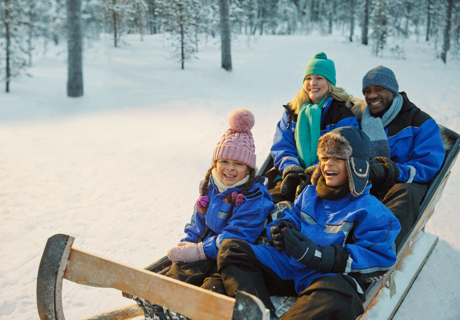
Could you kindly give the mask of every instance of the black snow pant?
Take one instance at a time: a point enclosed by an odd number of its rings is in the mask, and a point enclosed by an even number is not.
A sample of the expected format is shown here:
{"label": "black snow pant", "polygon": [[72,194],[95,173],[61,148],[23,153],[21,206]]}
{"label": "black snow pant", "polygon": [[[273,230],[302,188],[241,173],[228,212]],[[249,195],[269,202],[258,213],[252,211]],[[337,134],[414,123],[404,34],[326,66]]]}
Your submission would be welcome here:
{"label": "black snow pant", "polygon": [[421,209],[420,205],[428,189],[428,184],[410,183],[396,183],[380,200],[396,217],[399,221],[401,225],[401,230],[395,241],[397,252],[399,250],[412,227],[416,222]]}
{"label": "black snow pant", "polygon": [[[239,289],[259,297],[268,309],[274,312],[275,309],[270,299],[270,295],[289,296],[297,296],[295,289],[295,284],[293,280],[283,280],[272,270],[260,262],[249,245],[242,240],[226,240],[222,241],[217,260],[218,268],[228,295],[233,297]],[[308,288],[301,292],[297,301],[289,311],[283,315],[280,319],[337,319],[354,320],[364,312],[363,306],[364,296],[357,293],[358,286],[354,280],[342,274],[317,278]]]}
{"label": "black snow pant", "polygon": [[216,260],[209,259],[189,263],[181,262],[174,263],[171,267],[166,276],[179,280],[183,282],[197,286],[217,293],[226,294],[225,291],[220,274],[217,271],[217,265]]}

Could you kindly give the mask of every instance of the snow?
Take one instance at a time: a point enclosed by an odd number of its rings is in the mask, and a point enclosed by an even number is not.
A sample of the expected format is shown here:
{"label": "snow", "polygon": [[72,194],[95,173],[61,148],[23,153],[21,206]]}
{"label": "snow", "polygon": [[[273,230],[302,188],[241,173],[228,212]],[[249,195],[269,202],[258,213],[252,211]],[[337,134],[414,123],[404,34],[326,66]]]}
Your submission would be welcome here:
{"label": "snow", "polygon": [[[125,45],[114,49],[108,36],[86,48],[84,63],[85,97],[71,99],[66,97],[66,47],[49,47],[48,53],[35,57],[35,66],[28,72],[32,75],[11,83],[11,93],[0,92],[0,257],[0,320],[37,319],[35,287],[39,262],[47,239],[58,232],[75,236],[75,247],[137,267],[144,267],[161,257],[182,238],[184,224],[189,221],[198,192],[198,184],[211,164],[211,156],[215,145],[228,126],[228,117],[234,109],[245,107],[254,113],[256,121],[254,132],[258,165],[262,164],[269,151],[276,124],[282,113],[282,104],[288,102],[300,88],[302,75],[308,60],[322,50],[336,63],[338,86],[361,98],[361,79],[369,69],[382,64],[394,70],[401,90],[406,91],[410,99],[440,123],[460,133],[460,114],[458,110],[460,61],[450,60],[444,65],[430,44],[390,40],[390,48],[397,44],[405,50],[406,60],[372,56],[370,47],[348,42],[340,35],[238,37],[232,40],[233,73],[220,68],[219,39],[210,38],[201,47],[196,59],[185,63],[185,70],[181,70],[179,63],[167,59],[169,46],[161,35],[143,37],[133,36],[125,36]],[[458,271],[460,267],[460,217],[457,213],[460,201],[456,192],[460,186],[460,168],[456,164],[434,215],[425,230],[440,237],[438,244],[393,319],[458,319],[460,315]],[[68,319],[81,318],[134,303],[114,290],[81,286],[66,281],[63,290],[64,311]]]}

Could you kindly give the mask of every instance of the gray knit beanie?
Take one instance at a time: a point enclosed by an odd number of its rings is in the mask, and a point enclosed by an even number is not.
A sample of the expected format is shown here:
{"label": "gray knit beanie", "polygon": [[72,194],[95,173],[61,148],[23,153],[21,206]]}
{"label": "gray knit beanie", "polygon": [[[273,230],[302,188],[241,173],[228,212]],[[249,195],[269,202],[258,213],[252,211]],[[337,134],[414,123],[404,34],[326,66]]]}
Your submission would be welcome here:
{"label": "gray knit beanie", "polygon": [[363,95],[366,88],[373,85],[380,86],[385,88],[395,93],[398,93],[398,89],[399,87],[394,72],[390,69],[381,65],[372,69],[363,77],[362,87]]}

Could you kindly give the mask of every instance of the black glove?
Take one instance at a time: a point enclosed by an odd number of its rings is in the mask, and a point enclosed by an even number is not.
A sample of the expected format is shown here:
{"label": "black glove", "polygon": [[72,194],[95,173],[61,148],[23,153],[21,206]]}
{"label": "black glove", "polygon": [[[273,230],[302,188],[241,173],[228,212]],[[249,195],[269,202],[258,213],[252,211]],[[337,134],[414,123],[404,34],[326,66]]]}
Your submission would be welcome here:
{"label": "black glove", "polygon": [[299,185],[300,179],[300,174],[304,172],[303,168],[299,166],[292,166],[283,172],[283,180],[281,184],[281,194],[287,199],[294,199],[297,186]]}
{"label": "black glove", "polygon": [[270,232],[273,243],[275,247],[278,251],[282,252],[284,249],[283,235],[282,235],[281,231],[283,228],[296,229],[294,224],[292,221],[285,219],[280,219],[275,221],[274,225],[270,228]]}
{"label": "black glove", "polygon": [[373,184],[380,184],[385,180],[386,176],[386,171],[382,163],[376,160],[370,160],[369,164],[370,168],[369,180],[370,179],[372,183]]}
{"label": "black glove", "polygon": [[[398,167],[396,163],[391,160],[384,157],[376,157],[375,159],[370,161],[370,179],[373,185],[371,192],[371,194],[376,195],[376,197],[380,199],[382,197],[398,182],[400,172]],[[384,173],[382,176],[381,172],[383,168]],[[374,168],[374,174],[373,171],[373,166]]]}
{"label": "black glove", "polygon": [[306,169],[303,173],[299,174],[300,180],[299,184],[297,187],[295,195],[296,197],[303,191],[305,187],[311,184],[311,177],[313,173],[316,169],[318,167],[314,166],[310,166],[310,167]]}
{"label": "black glove", "polygon": [[337,273],[344,273],[349,255],[347,251],[338,245],[334,244],[335,245],[321,246],[316,244],[310,239],[299,231],[294,229],[284,228],[282,232],[285,250],[289,255],[306,266],[311,269],[315,269],[321,272],[326,273],[332,272]]}

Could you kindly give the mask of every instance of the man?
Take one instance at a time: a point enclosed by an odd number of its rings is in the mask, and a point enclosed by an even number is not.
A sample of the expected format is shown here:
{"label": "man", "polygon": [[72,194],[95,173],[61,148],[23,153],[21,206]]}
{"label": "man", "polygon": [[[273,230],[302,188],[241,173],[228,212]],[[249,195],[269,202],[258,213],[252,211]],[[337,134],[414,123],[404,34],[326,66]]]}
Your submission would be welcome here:
{"label": "man", "polygon": [[405,92],[398,93],[398,83],[392,70],[383,66],[379,66],[372,69],[364,76],[362,88],[366,103],[364,107],[354,106],[362,130],[370,137],[372,144],[372,159],[370,163],[370,178],[373,185],[371,193],[381,200],[393,213],[401,223],[401,231],[395,242],[398,250],[417,219],[420,210],[420,204],[427,191],[429,183],[441,167],[445,156],[440,130],[435,121],[427,114],[410,102]]}

